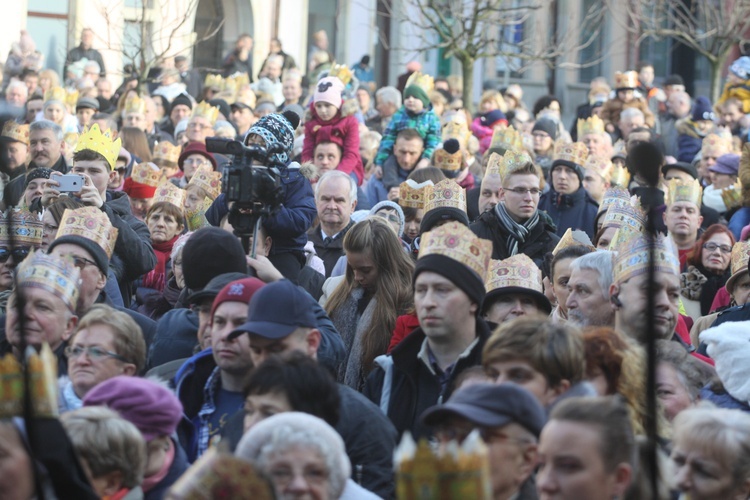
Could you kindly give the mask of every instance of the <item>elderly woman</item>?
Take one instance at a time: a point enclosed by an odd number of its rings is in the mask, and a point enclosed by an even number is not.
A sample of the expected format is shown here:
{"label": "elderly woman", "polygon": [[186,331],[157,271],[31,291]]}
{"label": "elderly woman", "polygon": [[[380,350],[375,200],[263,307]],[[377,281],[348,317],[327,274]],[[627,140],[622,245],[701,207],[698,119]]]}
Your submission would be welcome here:
{"label": "elderly woman", "polygon": [[305,413],[293,412],[285,412],[268,418],[254,425],[243,437],[239,443],[235,455],[240,458],[253,462],[270,477],[277,491],[278,496],[282,498],[301,498],[305,496],[323,500],[372,498],[374,496],[350,480],[351,466],[346,455],[343,440],[333,428],[321,419]]}
{"label": "elderly woman", "polygon": [[60,400],[59,407],[61,413],[79,408],[83,405],[83,397],[99,383],[119,375],[136,376],[144,369],[146,358],[146,346],[141,329],[135,321],[128,315],[104,304],[99,304],[93,306],[80,321],[65,350],[68,361],[68,377],[61,380]]}
{"label": "elderly woman", "polygon": [[626,406],[614,397],[597,398],[570,398],[554,408],[540,436],[539,451],[539,467],[536,480],[537,488],[541,498],[586,499],[609,499],[622,497],[632,480],[635,470],[636,443]]}
{"label": "elderly woman", "polygon": [[682,302],[688,315],[695,319],[709,314],[712,303],[717,293],[725,284],[731,275],[730,264],[732,248],[735,242],[734,237],[727,227],[721,224],[714,224],[707,229],[696,242],[687,259],[687,269],[681,276],[681,288]]}
{"label": "elderly woman", "polygon": [[701,397],[701,389],[714,377],[714,371],[705,363],[690,355],[684,347],[676,342],[669,340],[657,340],[656,392],[664,417],[671,422],[682,411],[697,404]]}
{"label": "elderly woman", "polygon": [[128,377],[118,376],[103,382],[90,391],[84,399],[84,406],[106,406],[115,411],[122,417],[136,426],[146,442],[147,458],[142,486],[145,500],[160,500],[168,489],[188,468],[187,455],[172,437],[182,417],[182,405],[172,391],[156,382],[138,377]]}
{"label": "elderly woman", "polygon": [[672,473],[673,487],[681,493],[680,498],[689,498],[693,500],[732,499],[746,499],[750,494],[750,415],[736,410],[699,407],[684,411],[675,419],[671,458],[673,469]]}
{"label": "elderly woman", "polygon": [[143,437],[137,428],[110,409],[102,407],[86,407],[63,414],[61,420],[93,488],[100,497],[122,500],[135,500],[144,498],[141,488],[146,461],[146,447]]}

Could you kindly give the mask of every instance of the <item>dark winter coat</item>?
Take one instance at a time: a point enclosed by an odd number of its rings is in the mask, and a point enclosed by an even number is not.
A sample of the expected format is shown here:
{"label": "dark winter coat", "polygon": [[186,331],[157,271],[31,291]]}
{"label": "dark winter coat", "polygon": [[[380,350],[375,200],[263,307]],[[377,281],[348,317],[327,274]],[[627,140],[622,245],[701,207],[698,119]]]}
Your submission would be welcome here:
{"label": "dark winter coat", "polygon": [[343,242],[343,238],[348,231],[354,225],[354,221],[350,220],[349,224],[330,242],[326,245],[322,236],[320,225],[313,228],[308,232],[308,239],[313,242],[315,251],[318,257],[322,258],[325,268],[326,278],[330,277],[333,269],[340,257],[344,255]]}
{"label": "dark winter coat", "polygon": [[[519,252],[528,256],[541,268],[545,254],[553,250],[561,238],[555,234],[556,228],[550,217],[544,212],[539,211],[540,220],[524,243],[519,245]],[[510,257],[507,248],[508,235],[500,224],[494,211],[483,212],[476,221],[470,225],[470,228],[478,237],[492,241],[493,245],[492,259],[502,260]]]}
{"label": "dark winter coat", "polygon": [[596,226],[596,217],[598,210],[598,205],[581,186],[577,191],[569,195],[560,194],[553,189],[543,194],[540,200],[538,209],[547,212],[556,226],[556,232],[557,236],[563,236],[568,228],[582,230],[593,240],[595,236]]}

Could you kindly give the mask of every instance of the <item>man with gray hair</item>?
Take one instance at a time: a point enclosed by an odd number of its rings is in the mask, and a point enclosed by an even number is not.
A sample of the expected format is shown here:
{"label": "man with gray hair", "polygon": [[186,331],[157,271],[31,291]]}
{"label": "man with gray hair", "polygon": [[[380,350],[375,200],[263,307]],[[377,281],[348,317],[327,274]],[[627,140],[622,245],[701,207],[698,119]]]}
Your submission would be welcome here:
{"label": "man with gray hair", "polygon": [[610,251],[600,250],[577,258],[570,265],[571,275],[567,285],[569,293],[566,305],[568,309],[568,320],[580,327],[595,326],[614,326],[614,311],[610,304],[609,290],[613,280],[613,261],[615,253]]}
{"label": "man with gray hair", "polygon": [[8,106],[12,108],[23,108],[28,98],[28,88],[24,82],[19,80],[11,80],[5,91],[5,100]]}
{"label": "man with gray hair", "polygon": [[659,121],[661,137],[665,147],[665,151],[666,155],[676,157],[678,152],[676,122],[681,119],[686,118],[690,113],[692,103],[689,95],[683,91],[678,91],[670,94],[666,103],[666,112],[659,117]]}
{"label": "man with gray hair", "polygon": [[640,110],[636,108],[627,108],[621,112],[618,124],[618,128],[621,137],[627,144],[627,140],[631,131],[636,128],[641,128],[646,126],[644,113]]}
{"label": "man with gray hair", "polygon": [[60,126],[49,120],[40,120],[30,124],[29,136],[31,161],[29,166],[29,170],[40,167],[49,168],[65,174],[69,169],[66,163],[63,155],[65,144],[63,140],[63,132]]}
{"label": "man with gray hair", "polygon": [[376,107],[378,114],[366,122],[366,126],[371,130],[375,131],[382,134],[387,127],[393,115],[402,105],[402,97],[400,92],[395,87],[389,86],[378,89],[375,95],[376,99]]}
{"label": "man with gray hair", "polygon": [[355,224],[351,217],[357,205],[357,186],[352,177],[345,173],[337,170],[332,170],[325,173],[318,181],[315,187],[315,200],[319,224],[308,231],[308,240],[312,242],[316,253],[324,262],[326,278],[330,277],[334,267],[340,257],[344,255],[343,244],[343,239],[348,230]]}

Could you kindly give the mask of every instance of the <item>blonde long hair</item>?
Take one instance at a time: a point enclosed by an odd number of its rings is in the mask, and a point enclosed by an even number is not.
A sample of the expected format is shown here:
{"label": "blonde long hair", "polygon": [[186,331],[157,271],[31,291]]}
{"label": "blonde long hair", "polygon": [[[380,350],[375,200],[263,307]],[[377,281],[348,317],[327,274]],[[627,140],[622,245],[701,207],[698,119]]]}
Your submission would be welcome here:
{"label": "blonde long hair", "polygon": [[[398,315],[405,313],[413,304],[412,277],[414,269],[414,263],[404,250],[393,228],[380,218],[368,218],[354,225],[344,237],[343,246],[346,253],[365,253],[370,256],[378,272],[376,289],[373,297],[376,303],[372,319],[362,338],[362,356],[361,363],[364,376],[371,370],[375,358],[387,350]],[[338,309],[344,305],[358,285],[354,278],[353,268],[347,263],[345,278],[333,292],[324,307],[329,316],[333,317]]]}

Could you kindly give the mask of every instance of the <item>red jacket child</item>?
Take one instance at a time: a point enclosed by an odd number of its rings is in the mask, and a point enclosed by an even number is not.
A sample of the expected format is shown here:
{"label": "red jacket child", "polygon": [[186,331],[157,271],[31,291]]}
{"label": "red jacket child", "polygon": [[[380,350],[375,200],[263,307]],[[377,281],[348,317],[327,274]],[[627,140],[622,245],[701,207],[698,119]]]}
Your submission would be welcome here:
{"label": "red jacket child", "polygon": [[349,174],[354,173],[357,177],[357,184],[361,185],[364,178],[364,170],[359,150],[359,126],[355,116],[341,116],[342,94],[345,85],[336,77],[325,77],[319,81],[311,105],[311,119],[305,123],[305,134],[302,155],[302,162],[314,161],[314,147],[320,142],[334,142],[342,148],[340,161],[336,169]]}

